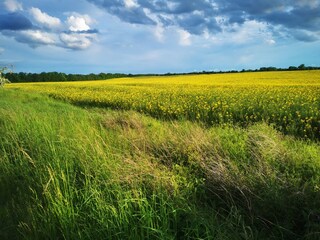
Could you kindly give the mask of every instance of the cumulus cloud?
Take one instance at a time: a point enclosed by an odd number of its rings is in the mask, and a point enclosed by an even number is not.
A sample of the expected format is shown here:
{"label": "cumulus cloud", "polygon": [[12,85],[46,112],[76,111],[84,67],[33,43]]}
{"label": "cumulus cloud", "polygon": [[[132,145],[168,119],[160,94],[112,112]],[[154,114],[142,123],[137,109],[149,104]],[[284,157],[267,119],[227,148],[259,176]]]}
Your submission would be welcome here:
{"label": "cumulus cloud", "polygon": [[88,48],[92,43],[92,39],[93,41],[95,37],[96,36],[91,34],[85,33],[74,33],[70,32],[72,33],[64,33],[60,34],[60,40],[64,43],[64,47],[76,50],[82,50]]}
{"label": "cumulus cloud", "polygon": [[23,39],[27,40],[25,41],[27,42],[31,42],[35,44],[36,45],[40,44],[47,45],[53,45],[55,44],[54,35],[49,33],[43,32],[39,30],[29,30],[22,32],[23,36],[22,34],[23,37],[21,37],[20,41],[24,41]]}
{"label": "cumulus cloud", "polygon": [[22,4],[18,2],[15,0],[5,0],[4,3],[5,6],[7,10],[11,12],[22,11],[23,9]]}
{"label": "cumulus cloud", "polygon": [[[98,30],[90,27],[95,21],[87,15],[82,15],[74,12],[67,15],[69,15],[65,21],[63,21],[57,17],[48,15],[50,14],[44,12],[38,8],[32,7],[28,11],[14,12],[0,14],[0,33],[6,36],[14,38],[18,42],[26,44],[33,48],[41,46],[53,46],[66,48],[76,50],[83,50],[89,47],[97,38]],[[27,17],[28,15],[32,17],[33,22]],[[8,3],[17,3],[14,1],[7,1]],[[10,5],[12,11],[14,5]]]}
{"label": "cumulus cloud", "polygon": [[0,47],[0,55],[6,50]]}
{"label": "cumulus cloud", "polygon": [[56,28],[60,27],[61,23],[60,19],[55,17],[53,17],[44,12],[43,12],[38,8],[31,7],[30,12],[33,17],[36,21],[39,24],[49,28]]}
{"label": "cumulus cloud", "polygon": [[75,50],[82,50],[86,49],[92,45],[92,42],[96,40],[98,31],[99,30],[93,29],[89,25],[95,21],[87,15],[83,15],[76,13],[72,13],[72,15],[67,18],[66,24],[68,28],[68,30],[64,32],[59,35],[60,40],[63,44],[63,47]]}
{"label": "cumulus cloud", "polygon": [[32,30],[24,30],[15,32],[9,31],[7,31],[3,32],[4,35],[13,37],[18,42],[27,44],[31,47],[33,48],[37,47],[41,45],[55,45],[57,44],[55,35],[51,33],[44,32],[39,30],[35,30],[31,29]]}
{"label": "cumulus cloud", "polygon": [[302,41],[309,40],[319,40],[320,20],[320,0],[271,0],[267,1],[263,0],[190,0],[167,0],[86,0],[103,8],[109,13],[116,16],[123,21],[134,24],[159,25],[164,27],[175,26],[191,34],[198,35],[202,35],[206,33],[214,35],[226,31],[232,31],[234,25],[242,25],[249,21],[255,21],[269,25],[270,31],[273,27],[278,30],[282,29],[288,33],[296,31],[302,31],[308,35],[314,37],[308,38],[301,37],[303,34],[289,34],[290,36]]}
{"label": "cumulus cloud", "polygon": [[69,17],[68,16],[67,23],[69,26],[69,30],[72,31],[86,31],[90,30],[90,26],[87,23],[86,19],[83,17],[73,16],[73,15]]}

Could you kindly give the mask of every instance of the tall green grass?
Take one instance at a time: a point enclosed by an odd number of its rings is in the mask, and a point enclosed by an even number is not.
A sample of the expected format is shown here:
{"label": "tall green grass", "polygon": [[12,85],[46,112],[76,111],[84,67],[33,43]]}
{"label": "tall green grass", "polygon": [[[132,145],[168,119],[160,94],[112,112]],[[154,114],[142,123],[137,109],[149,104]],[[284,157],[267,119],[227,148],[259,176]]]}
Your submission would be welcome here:
{"label": "tall green grass", "polygon": [[197,124],[184,121],[164,122],[132,112],[113,111],[98,109],[82,109],[38,95],[4,89],[0,90],[0,239],[233,239],[318,239],[320,230],[319,218],[320,208],[320,147],[318,143],[297,140],[284,136],[265,124],[253,125],[247,129],[233,128],[207,128]]}

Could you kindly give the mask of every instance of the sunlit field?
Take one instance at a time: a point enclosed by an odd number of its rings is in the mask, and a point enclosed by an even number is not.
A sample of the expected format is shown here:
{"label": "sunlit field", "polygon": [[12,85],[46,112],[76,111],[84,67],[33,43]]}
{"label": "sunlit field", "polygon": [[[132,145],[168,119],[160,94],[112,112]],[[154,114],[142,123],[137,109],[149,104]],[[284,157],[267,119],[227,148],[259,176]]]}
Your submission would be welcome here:
{"label": "sunlit field", "polygon": [[103,81],[9,84],[0,89],[0,239],[98,239],[135,239],[276,240],[320,240],[320,145],[319,141],[320,71],[290,72],[275,72],[128,78]]}
{"label": "sunlit field", "polygon": [[11,84],[8,88],[15,88],[47,94],[55,98],[69,101],[81,105],[105,107],[114,109],[135,110],[162,119],[184,119],[202,122],[209,126],[216,125],[247,126],[252,123],[264,121],[284,133],[303,138],[320,139],[320,71],[295,71],[293,72],[269,72],[247,73],[201,75],[156,77],[126,78],[114,80],[90,82],[56,83]]}

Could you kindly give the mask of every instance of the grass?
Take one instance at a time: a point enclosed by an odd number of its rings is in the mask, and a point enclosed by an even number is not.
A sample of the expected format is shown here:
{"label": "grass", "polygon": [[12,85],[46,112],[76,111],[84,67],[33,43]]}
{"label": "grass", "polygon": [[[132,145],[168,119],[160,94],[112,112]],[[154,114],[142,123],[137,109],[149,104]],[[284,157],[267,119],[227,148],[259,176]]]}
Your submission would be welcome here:
{"label": "grass", "polygon": [[133,111],[118,111],[94,108],[84,109],[43,96],[18,90],[0,89],[0,239],[234,239],[320,239],[320,215],[320,148],[319,143],[286,136],[264,123],[256,123],[245,128],[209,126],[184,120],[166,121],[158,120]]}

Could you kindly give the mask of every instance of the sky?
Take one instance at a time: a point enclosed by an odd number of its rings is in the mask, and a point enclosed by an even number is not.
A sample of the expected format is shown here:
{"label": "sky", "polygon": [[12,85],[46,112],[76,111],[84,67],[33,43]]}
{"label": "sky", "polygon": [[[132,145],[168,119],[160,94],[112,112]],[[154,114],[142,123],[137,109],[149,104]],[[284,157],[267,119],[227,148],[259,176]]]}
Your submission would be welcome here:
{"label": "sky", "polygon": [[95,73],[156,73],[253,69],[271,66],[283,68],[304,64],[308,66],[320,66],[320,0],[162,0],[0,0],[0,65],[12,65],[14,72],[36,72]]}

